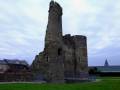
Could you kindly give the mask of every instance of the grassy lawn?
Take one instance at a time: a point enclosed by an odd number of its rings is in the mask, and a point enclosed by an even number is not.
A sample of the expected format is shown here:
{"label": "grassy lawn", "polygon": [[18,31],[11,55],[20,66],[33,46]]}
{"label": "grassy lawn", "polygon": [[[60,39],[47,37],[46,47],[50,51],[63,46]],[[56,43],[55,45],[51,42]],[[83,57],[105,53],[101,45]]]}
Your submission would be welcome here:
{"label": "grassy lawn", "polygon": [[108,77],[106,78],[102,78],[102,80],[98,82],[92,82],[84,83],[64,84],[34,84],[26,83],[28,84],[23,83],[9,84],[0,84],[0,90],[120,90],[120,78],[118,78],[110,77],[112,78]]}

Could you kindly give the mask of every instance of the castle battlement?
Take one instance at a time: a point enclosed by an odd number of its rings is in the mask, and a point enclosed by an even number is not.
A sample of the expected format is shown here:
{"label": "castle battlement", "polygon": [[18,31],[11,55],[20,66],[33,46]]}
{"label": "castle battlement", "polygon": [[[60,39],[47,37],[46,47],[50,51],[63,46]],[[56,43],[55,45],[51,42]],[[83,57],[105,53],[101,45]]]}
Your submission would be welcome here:
{"label": "castle battlement", "polygon": [[53,1],[51,1],[49,7],[49,13],[52,12],[54,12],[59,15],[62,15],[62,8],[57,2]]}

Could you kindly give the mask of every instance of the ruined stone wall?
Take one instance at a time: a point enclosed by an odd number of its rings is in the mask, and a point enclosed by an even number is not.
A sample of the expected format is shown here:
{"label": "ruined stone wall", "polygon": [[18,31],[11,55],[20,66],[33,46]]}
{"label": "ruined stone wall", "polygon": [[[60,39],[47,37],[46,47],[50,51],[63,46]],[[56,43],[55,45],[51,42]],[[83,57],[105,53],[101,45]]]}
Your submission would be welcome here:
{"label": "ruined stone wall", "polygon": [[75,35],[77,36],[73,36],[73,38],[75,46],[75,51],[76,65],[76,72],[81,72],[79,73],[84,72],[82,73],[88,72],[88,64],[87,59],[88,61],[87,50],[87,41],[86,36],[80,35]]}
{"label": "ruined stone wall", "polygon": [[64,44],[63,43],[64,47],[63,46],[64,54],[64,73],[66,77],[70,76],[74,76],[74,67],[75,69],[74,65],[75,61],[74,63],[75,59],[74,55],[75,57],[74,49],[74,44],[72,39],[70,35],[70,34],[63,36],[63,40]]}
{"label": "ruined stone wall", "polygon": [[71,36],[70,35],[70,34],[63,36],[64,46],[64,48],[63,49],[65,54],[64,55],[64,71],[66,76],[73,77],[77,75],[80,75],[80,73],[87,73],[88,71],[88,67],[87,63],[88,65],[87,58],[87,44],[86,37],[81,35]]}
{"label": "ruined stone wall", "polygon": [[38,73],[42,73],[45,79],[49,82],[58,82],[56,83],[64,82],[64,78],[69,77],[74,77],[74,79],[77,74],[79,78],[80,73],[87,73],[88,71],[87,72],[88,67],[87,62],[87,44],[86,37],[81,35],[78,35],[72,36],[69,34],[68,34],[64,36],[62,34],[62,10],[61,6],[57,3],[53,1],[50,2],[49,11],[48,22],[47,27],[45,39],[45,46],[44,51],[40,53],[40,54],[35,57],[35,59],[32,64],[31,67],[33,71]]}

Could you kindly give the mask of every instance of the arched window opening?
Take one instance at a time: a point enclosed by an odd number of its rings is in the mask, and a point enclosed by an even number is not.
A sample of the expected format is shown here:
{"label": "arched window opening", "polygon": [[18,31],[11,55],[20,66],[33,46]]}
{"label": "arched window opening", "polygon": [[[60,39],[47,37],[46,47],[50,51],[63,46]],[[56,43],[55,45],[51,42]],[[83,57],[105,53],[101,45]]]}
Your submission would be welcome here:
{"label": "arched window opening", "polygon": [[58,56],[62,55],[62,49],[60,47],[58,50]]}

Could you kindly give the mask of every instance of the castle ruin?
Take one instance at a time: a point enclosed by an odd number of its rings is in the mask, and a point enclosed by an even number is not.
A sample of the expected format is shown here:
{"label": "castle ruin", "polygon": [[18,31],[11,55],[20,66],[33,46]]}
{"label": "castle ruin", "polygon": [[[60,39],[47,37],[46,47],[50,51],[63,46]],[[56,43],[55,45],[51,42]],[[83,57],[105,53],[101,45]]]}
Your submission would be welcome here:
{"label": "castle ruin", "polygon": [[44,78],[47,82],[60,83],[61,83],[68,79],[73,78],[77,78],[82,79],[87,77],[88,73],[88,63],[87,58],[88,60],[87,53],[87,45],[86,36],[80,35],[71,36],[70,34],[63,36],[62,31],[62,8],[57,2],[51,1],[49,7],[49,12],[47,28],[46,33],[45,40],[45,44],[44,51],[39,53],[39,55],[36,55],[36,56],[31,66],[32,70],[39,75],[38,73],[42,74]]}

